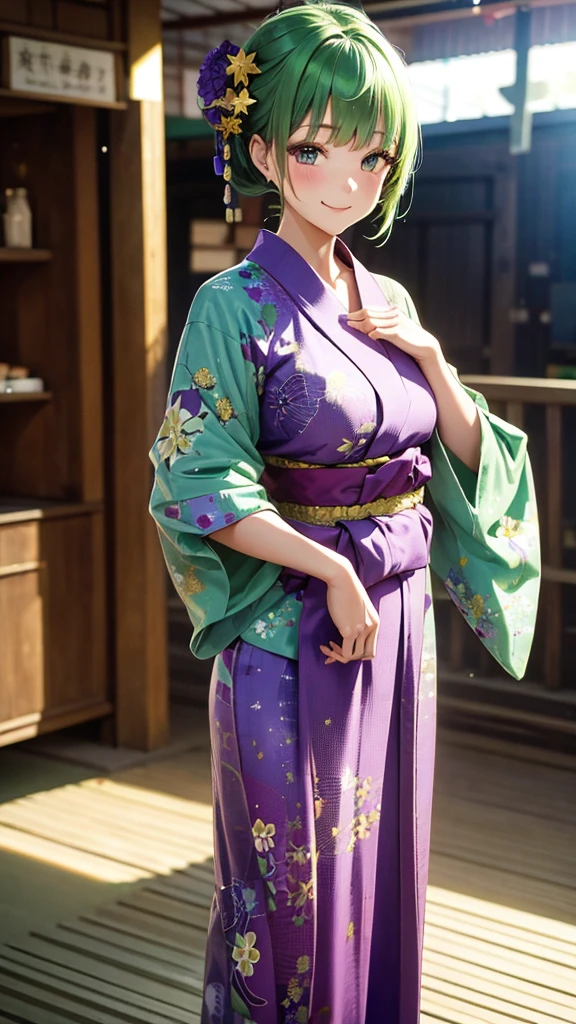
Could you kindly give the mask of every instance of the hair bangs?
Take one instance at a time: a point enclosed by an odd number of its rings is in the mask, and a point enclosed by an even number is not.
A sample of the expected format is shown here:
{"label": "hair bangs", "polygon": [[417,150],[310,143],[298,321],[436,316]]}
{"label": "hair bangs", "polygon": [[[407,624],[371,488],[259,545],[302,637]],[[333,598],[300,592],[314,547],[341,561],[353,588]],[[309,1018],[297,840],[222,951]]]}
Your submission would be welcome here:
{"label": "hair bangs", "polygon": [[270,191],[270,185],[253,164],[249,152],[249,141],[252,134],[260,135],[270,147],[273,143],[280,180],[280,210],[284,201],[282,182],[288,173],[287,148],[289,138],[300,125],[307,128],[303,141],[312,142],[325,122],[327,106],[331,104],[331,131],[327,141],[337,145],[353,144],[358,150],[374,143],[385,150],[395,145],[395,160],[386,179],[377,214],[378,229],[372,240],[386,241],[396,217],[399,203],[414,171],[419,149],[420,133],[406,69],[401,55],[366,15],[354,9],[328,3],[314,4],[291,8],[266,20],[244,45],[246,52],[256,51],[256,60],[261,72],[250,85],[250,95],[256,101],[247,118],[245,132],[230,139],[232,155],[232,182],[241,194],[256,195]]}

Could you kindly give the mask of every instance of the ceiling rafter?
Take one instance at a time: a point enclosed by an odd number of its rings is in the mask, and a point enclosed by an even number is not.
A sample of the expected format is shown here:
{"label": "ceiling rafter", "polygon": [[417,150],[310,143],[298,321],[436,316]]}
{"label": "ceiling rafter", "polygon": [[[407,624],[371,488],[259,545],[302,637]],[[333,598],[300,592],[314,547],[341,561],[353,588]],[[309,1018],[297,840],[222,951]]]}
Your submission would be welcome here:
{"label": "ceiling rafter", "polygon": [[[415,23],[455,20],[482,15],[489,10],[490,14],[509,13],[515,8],[525,6],[528,0],[485,0],[477,6],[452,6],[453,0],[372,0],[368,0],[363,4],[365,12],[373,17],[400,28]],[[265,7],[256,6],[228,12],[222,10],[216,14],[188,16],[163,22],[163,30],[167,32],[215,28],[231,24],[259,22],[276,11],[279,3]],[[532,8],[562,6],[571,0],[529,0],[529,4]],[[437,9],[427,11],[427,7]]]}

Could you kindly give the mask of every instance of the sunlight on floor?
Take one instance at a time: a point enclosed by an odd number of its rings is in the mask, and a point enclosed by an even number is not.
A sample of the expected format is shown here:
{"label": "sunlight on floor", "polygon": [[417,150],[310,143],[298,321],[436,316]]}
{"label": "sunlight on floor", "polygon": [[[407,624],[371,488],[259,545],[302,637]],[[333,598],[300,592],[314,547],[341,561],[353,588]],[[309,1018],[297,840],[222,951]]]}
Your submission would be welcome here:
{"label": "sunlight on floor", "polygon": [[0,849],[35,859],[98,881],[113,883],[133,882],[165,874],[188,865],[203,863],[212,855],[212,810],[202,803],[119,783],[113,780],[99,778],[38,793],[0,805]]}
{"label": "sunlight on floor", "polygon": [[454,1023],[530,1020],[539,1024],[576,1021],[576,927],[500,904],[468,896],[435,886],[429,886],[427,903],[423,973],[421,1024],[437,1019],[438,1012]]}

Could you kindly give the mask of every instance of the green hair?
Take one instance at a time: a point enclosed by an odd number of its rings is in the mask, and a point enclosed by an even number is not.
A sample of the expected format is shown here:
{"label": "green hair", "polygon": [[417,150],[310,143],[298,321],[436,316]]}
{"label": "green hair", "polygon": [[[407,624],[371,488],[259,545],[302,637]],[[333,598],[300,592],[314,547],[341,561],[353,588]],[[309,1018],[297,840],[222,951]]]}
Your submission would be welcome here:
{"label": "green hair", "polygon": [[286,150],[288,139],[310,112],[312,122],[305,141],[312,141],[318,132],[327,104],[331,99],[333,128],[329,141],[344,146],[353,141],[358,150],[369,144],[381,118],[384,129],[383,150],[397,142],[397,159],[386,178],[378,209],[379,230],[372,238],[387,241],[396,216],[400,200],[414,171],[419,151],[420,132],[405,65],[399,53],[363,12],[334,3],[320,3],[291,8],[267,19],[244,44],[245,53],[256,52],[255,61],[262,73],[250,78],[249,93],[256,100],[243,120],[243,132],[230,138],[232,183],[239,194],[261,195],[270,190],[270,185],[254,165],[249,150],[250,137],[258,133],[269,147],[274,143],[278,168],[282,182],[286,174]]}

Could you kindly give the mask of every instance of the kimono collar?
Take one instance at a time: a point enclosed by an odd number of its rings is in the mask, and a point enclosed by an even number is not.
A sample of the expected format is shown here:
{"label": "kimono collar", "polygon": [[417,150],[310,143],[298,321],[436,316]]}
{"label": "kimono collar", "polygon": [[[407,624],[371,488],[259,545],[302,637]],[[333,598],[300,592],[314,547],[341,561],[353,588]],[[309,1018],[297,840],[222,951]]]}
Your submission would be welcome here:
{"label": "kimono collar", "polygon": [[[255,244],[247,259],[257,264],[288,292],[294,301],[310,314],[313,321],[333,324],[335,316],[345,325],[348,313],[336,294],[298,252],[288,243],[269,230],[260,230]],[[341,239],[337,237],[335,245],[335,254],[345,263],[353,269],[362,307],[378,305],[387,307],[388,303],[375,279],[353,255]]]}

